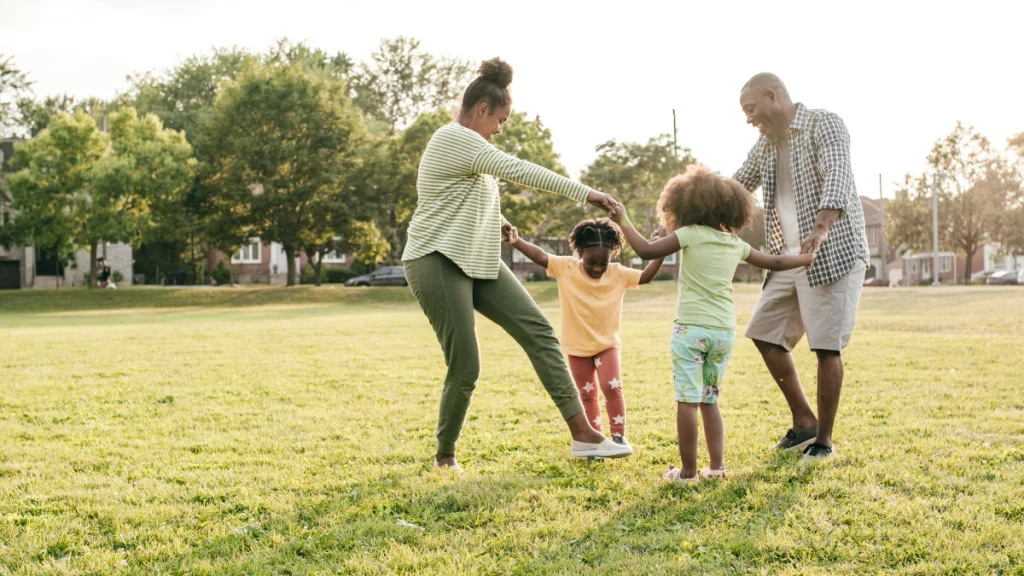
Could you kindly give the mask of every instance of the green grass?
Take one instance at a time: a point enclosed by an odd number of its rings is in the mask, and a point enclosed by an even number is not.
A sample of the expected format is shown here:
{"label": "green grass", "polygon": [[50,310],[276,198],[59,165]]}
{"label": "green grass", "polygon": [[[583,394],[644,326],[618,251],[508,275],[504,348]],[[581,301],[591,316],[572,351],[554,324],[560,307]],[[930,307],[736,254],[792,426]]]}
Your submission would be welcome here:
{"label": "green grass", "polygon": [[[659,473],[677,460],[668,343],[674,301],[672,284],[658,283],[629,294],[624,316],[623,363],[629,434],[638,452],[630,459],[587,464],[568,457],[568,433],[518,347],[492,323],[479,321],[484,370],[460,447],[461,477],[432,470],[433,431],[444,361],[428,324],[405,289],[273,289],[68,291],[0,294],[0,574],[549,574],[730,574],[1024,574],[1024,288],[866,289],[846,364],[847,376],[835,438],[841,459],[808,469],[770,448],[788,426],[788,410],[749,341],[739,341],[722,393],[730,480],[691,487],[663,486]],[[554,323],[559,321],[555,283],[530,286]],[[756,300],[757,286],[738,286],[736,298],[741,330]],[[813,403],[814,359],[802,343],[795,357]]]}

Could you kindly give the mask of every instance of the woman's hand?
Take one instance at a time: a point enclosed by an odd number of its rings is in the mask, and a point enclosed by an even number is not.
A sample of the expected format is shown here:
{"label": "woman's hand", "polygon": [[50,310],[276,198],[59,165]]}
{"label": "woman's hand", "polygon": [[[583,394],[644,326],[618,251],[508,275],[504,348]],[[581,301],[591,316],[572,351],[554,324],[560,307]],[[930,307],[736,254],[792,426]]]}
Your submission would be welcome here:
{"label": "woman's hand", "polygon": [[508,244],[514,244],[518,241],[519,237],[518,233],[517,228],[509,223],[502,225],[501,231],[502,241]]}
{"label": "woman's hand", "polygon": [[625,207],[622,203],[612,200],[615,206],[614,210],[610,210],[608,216],[611,220],[617,224],[621,225],[626,216],[626,211]]}
{"label": "woman's hand", "polygon": [[609,195],[592,189],[588,194],[586,201],[591,205],[603,209],[608,212],[609,216],[613,216],[616,211],[616,206],[617,202]]}

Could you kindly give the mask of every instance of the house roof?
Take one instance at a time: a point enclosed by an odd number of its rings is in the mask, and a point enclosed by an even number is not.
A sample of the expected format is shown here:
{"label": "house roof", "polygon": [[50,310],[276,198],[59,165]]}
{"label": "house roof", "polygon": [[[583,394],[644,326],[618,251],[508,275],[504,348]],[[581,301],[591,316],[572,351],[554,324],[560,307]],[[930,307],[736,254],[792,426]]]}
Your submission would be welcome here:
{"label": "house roof", "polygon": [[859,196],[864,214],[866,226],[877,225],[882,224],[884,215],[882,201],[881,199],[875,199],[864,196]]}

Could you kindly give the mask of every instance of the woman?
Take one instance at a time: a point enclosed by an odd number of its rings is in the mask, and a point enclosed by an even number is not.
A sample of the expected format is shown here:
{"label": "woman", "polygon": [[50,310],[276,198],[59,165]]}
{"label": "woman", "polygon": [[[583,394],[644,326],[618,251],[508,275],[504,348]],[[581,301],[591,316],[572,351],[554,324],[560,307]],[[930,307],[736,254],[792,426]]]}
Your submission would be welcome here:
{"label": "woman", "polygon": [[618,457],[632,454],[631,447],[611,442],[590,426],[551,325],[531,297],[500,259],[501,237],[512,233],[513,228],[500,213],[497,177],[614,211],[616,202],[608,196],[531,163],[506,155],[488,142],[500,132],[512,109],[508,87],[512,79],[512,68],[497,58],[482,63],[478,77],[468,86],[456,121],[439,129],[427,145],[420,164],[417,183],[418,203],[409,227],[403,259],[409,285],[440,341],[448,368],[441,397],[435,466],[461,470],[455,459],[456,445],[481,368],[476,335],[474,309],[503,328],[525,349],[541,381],[568,424],[572,438],[571,455],[585,457]]}

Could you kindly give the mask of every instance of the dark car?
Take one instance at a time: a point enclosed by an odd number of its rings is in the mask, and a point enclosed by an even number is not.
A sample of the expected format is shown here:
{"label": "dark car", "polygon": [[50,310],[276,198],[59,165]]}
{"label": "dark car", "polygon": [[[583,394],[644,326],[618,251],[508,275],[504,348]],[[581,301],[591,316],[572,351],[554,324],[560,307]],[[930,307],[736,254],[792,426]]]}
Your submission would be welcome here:
{"label": "dark car", "polygon": [[1016,285],[1018,282],[1018,273],[1014,271],[1008,271],[1004,270],[1002,271],[998,271],[989,276],[986,280],[986,284],[993,285]]}
{"label": "dark car", "polygon": [[352,278],[345,283],[346,286],[407,286],[404,270],[403,266],[388,266],[380,268],[369,274]]}

